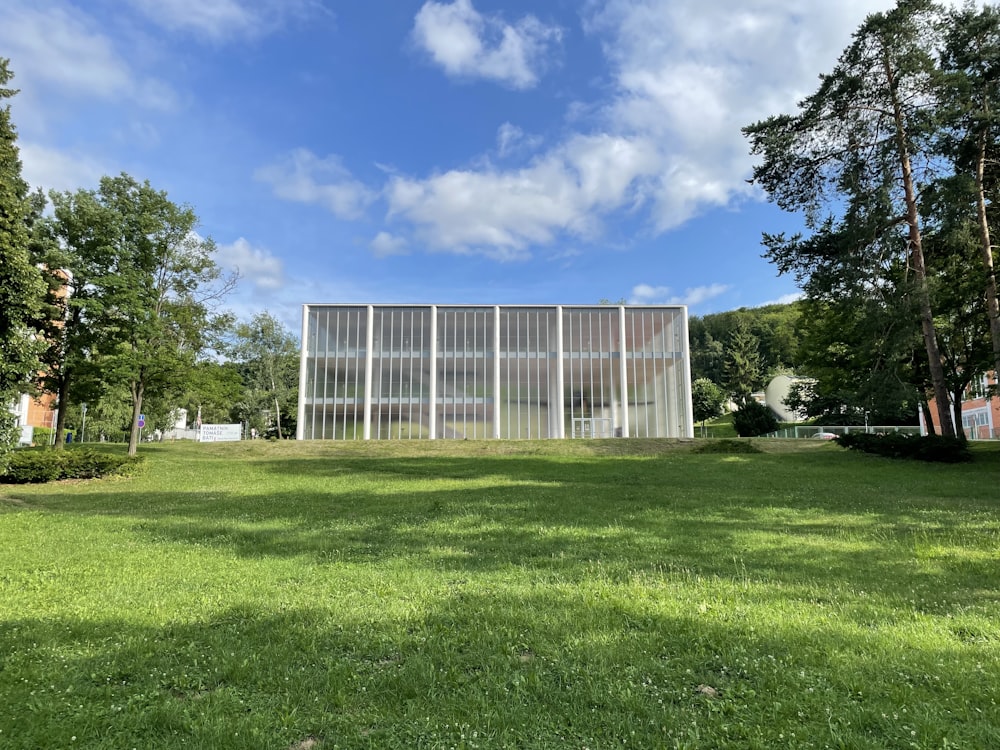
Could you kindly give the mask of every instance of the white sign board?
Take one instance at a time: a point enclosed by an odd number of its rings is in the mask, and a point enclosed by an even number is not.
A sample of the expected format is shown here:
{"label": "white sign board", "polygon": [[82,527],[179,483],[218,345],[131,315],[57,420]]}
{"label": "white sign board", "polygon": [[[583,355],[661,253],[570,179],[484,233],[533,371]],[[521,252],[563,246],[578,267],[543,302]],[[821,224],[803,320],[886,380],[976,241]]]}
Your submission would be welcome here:
{"label": "white sign board", "polygon": [[237,441],[241,441],[242,428],[242,424],[204,424],[200,427],[198,440],[201,442],[216,442]]}

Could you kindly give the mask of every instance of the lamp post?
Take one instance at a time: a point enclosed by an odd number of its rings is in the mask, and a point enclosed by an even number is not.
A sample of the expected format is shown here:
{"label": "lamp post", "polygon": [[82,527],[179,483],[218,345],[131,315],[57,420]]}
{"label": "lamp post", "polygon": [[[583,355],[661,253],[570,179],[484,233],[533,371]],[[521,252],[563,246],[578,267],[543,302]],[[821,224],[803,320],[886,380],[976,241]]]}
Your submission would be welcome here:
{"label": "lamp post", "polygon": [[80,438],[79,442],[84,443],[87,406],[86,402],[81,402],[81,423]]}

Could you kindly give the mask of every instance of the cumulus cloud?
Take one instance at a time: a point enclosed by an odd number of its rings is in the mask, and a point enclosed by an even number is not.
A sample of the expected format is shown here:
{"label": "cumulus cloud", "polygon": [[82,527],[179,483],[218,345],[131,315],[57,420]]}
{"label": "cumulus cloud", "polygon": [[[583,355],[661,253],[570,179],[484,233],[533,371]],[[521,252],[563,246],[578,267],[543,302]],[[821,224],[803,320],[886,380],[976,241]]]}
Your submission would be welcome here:
{"label": "cumulus cloud", "polygon": [[184,31],[215,40],[222,40],[239,37],[257,37],[281,27],[288,19],[299,18],[322,11],[322,5],[314,0],[130,0],[131,4],[155,23],[171,31]]}
{"label": "cumulus cloud", "polygon": [[[815,88],[817,75],[831,67],[859,21],[869,13],[890,8],[889,0],[845,0],[841,3],[812,5],[806,10],[785,0],[747,0],[738,10],[723,0],[611,0],[585,4],[582,12],[584,32],[601,42],[607,66],[604,100],[568,104],[567,121],[575,130],[524,164],[500,170],[486,159],[476,168],[444,170],[427,176],[392,176],[385,192],[391,215],[411,220],[429,246],[459,252],[483,252],[502,259],[527,256],[535,245],[552,244],[565,234],[592,240],[600,236],[601,221],[613,212],[632,211],[656,234],[678,227],[704,211],[754,198],[753,189],[746,183],[752,164],[740,127],[772,114],[793,109],[797,100]],[[483,44],[486,27],[498,21],[481,16],[467,0],[450,3],[427,2],[421,10],[413,33],[439,64],[452,74],[483,75],[476,63],[493,48]],[[520,128],[507,121],[497,129],[496,154],[512,161],[525,137]]]}
{"label": "cumulus cloud", "polygon": [[234,243],[217,245],[215,258],[221,267],[237,272],[243,281],[251,282],[257,290],[274,290],[282,288],[285,284],[283,262],[266,249],[253,246],[246,238],[240,237]]}
{"label": "cumulus cloud", "polygon": [[[757,119],[794,108],[796,100],[815,87],[817,73],[829,69],[859,20],[870,12],[887,9],[888,0],[853,0],[803,10],[784,0],[748,0],[737,10],[722,0],[609,0],[583,5],[583,31],[601,42],[607,68],[603,100],[567,104],[569,132],[540,152],[541,140],[508,121],[498,126],[495,149],[505,166],[499,168],[487,157],[469,160],[473,166],[446,168],[427,175],[409,175],[390,170],[379,194],[355,178],[335,155],[323,158],[301,148],[279,162],[262,168],[256,174],[284,199],[323,205],[343,219],[358,219],[378,197],[385,199],[388,217],[411,224],[415,235],[431,249],[461,253],[482,253],[501,260],[525,258],[536,248],[568,238],[598,241],[606,217],[626,212],[641,220],[647,232],[663,233],[712,208],[731,205],[754,196],[745,180],[752,165],[741,127]],[[514,23],[477,11],[470,0],[427,1],[416,15],[412,34],[416,43],[449,75],[495,80],[516,88],[531,87],[562,32],[528,15]],[[369,243],[376,256],[404,252],[403,239],[383,232]],[[235,0],[216,0],[216,13],[241,5]],[[698,294],[719,293],[711,287],[683,295],[698,304]],[[170,0],[173,8],[192,0]]]}
{"label": "cumulus cloud", "polygon": [[18,146],[22,163],[23,177],[32,188],[42,188],[43,190],[74,191],[80,188],[95,188],[101,177],[106,174],[113,174],[115,170],[86,155],[47,147],[31,142],[21,142]]}
{"label": "cumulus cloud", "polygon": [[630,304],[644,305],[665,304],[678,304],[694,306],[722,295],[730,289],[729,285],[715,284],[686,289],[682,295],[675,294],[669,286],[654,286],[646,284],[639,284],[634,287],[629,300]]}
{"label": "cumulus cloud", "polygon": [[502,171],[454,170],[422,180],[396,176],[390,180],[386,193],[391,215],[401,216],[415,224],[430,247],[463,252],[480,251],[507,260],[526,256],[531,245],[551,243],[561,232],[592,239],[599,229],[595,214],[641,202],[639,185],[657,174],[658,159],[654,145],[642,139],[602,136],[578,136],[521,169]]}
{"label": "cumulus cloud", "polygon": [[53,88],[65,95],[106,99],[129,99],[149,108],[167,110],[175,108],[177,103],[176,93],[165,82],[136,74],[118,53],[113,43],[92,18],[77,9],[56,5],[39,6],[18,0],[0,5],[0,47],[12,60],[18,86],[30,90],[43,87]]}
{"label": "cumulus cloud", "polygon": [[752,194],[744,181],[752,165],[741,127],[775,113],[793,110],[797,101],[816,87],[817,75],[830,69],[861,19],[870,13],[888,9],[893,4],[884,0],[847,0],[834,4],[810,4],[808,8],[776,0],[747,0],[737,9],[723,0],[609,0],[585,18],[585,29],[602,39],[614,82],[614,94],[603,109],[608,127],[617,132],[645,133],[659,144],[665,168],[652,194],[652,223],[659,232],[675,227],[706,208],[724,205]]}
{"label": "cumulus cloud", "polygon": [[382,258],[394,255],[402,255],[407,253],[408,241],[404,238],[396,236],[384,231],[380,231],[372,241],[369,246],[376,257]]}
{"label": "cumulus cloud", "polygon": [[271,185],[276,196],[290,201],[317,204],[326,208],[340,219],[357,219],[363,216],[365,209],[376,199],[376,194],[351,175],[337,155],[320,158],[307,149],[296,149],[278,162],[258,169],[255,173],[255,179]]}
{"label": "cumulus cloud", "polygon": [[427,1],[417,14],[412,33],[416,44],[450,76],[493,80],[516,89],[525,89],[535,86],[553,48],[561,38],[561,30],[557,27],[545,25],[534,16],[528,15],[511,25],[498,16],[482,15],[473,6],[471,0],[455,0],[450,3]]}

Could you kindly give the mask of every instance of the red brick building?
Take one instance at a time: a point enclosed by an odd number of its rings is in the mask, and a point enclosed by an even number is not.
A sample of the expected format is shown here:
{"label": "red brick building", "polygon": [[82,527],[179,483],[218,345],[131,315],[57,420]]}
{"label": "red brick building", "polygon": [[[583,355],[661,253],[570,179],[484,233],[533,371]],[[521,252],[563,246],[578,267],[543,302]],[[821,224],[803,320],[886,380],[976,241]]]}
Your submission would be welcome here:
{"label": "red brick building", "polygon": [[[968,388],[962,403],[962,423],[961,428],[969,440],[1000,439],[1000,395],[997,395],[997,374],[992,372],[981,377]],[[940,427],[934,400],[929,403],[935,432],[940,435]],[[923,415],[921,415],[921,429],[923,435],[927,433]]]}

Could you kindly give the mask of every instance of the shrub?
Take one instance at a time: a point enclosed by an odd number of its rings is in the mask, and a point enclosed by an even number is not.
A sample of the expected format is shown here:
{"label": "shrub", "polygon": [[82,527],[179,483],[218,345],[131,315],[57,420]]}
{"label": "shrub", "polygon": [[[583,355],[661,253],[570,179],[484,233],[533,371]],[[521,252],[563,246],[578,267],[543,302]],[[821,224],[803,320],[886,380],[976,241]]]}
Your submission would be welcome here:
{"label": "shrub", "polygon": [[768,407],[756,401],[749,401],[733,414],[733,425],[740,437],[754,437],[775,432],[778,428],[778,422]]}
{"label": "shrub", "polygon": [[15,484],[40,483],[64,479],[90,479],[108,476],[131,474],[141,464],[141,458],[102,453],[86,450],[58,450],[34,449],[16,451],[10,456],[10,460],[5,472],[0,477],[0,483]]}
{"label": "shrub", "polygon": [[850,433],[833,438],[841,447],[892,458],[913,459],[931,462],[958,463],[972,461],[972,455],[966,442],[960,438],[932,435],[922,436],[899,433],[878,434],[864,433]]}
{"label": "shrub", "polygon": [[53,435],[55,431],[54,428],[42,427],[34,427],[32,434],[32,443],[36,446],[47,446],[51,444]]}
{"label": "shrub", "polygon": [[764,452],[750,441],[744,441],[732,439],[718,439],[708,441],[701,444],[696,447],[693,452],[701,454],[757,454]]}

